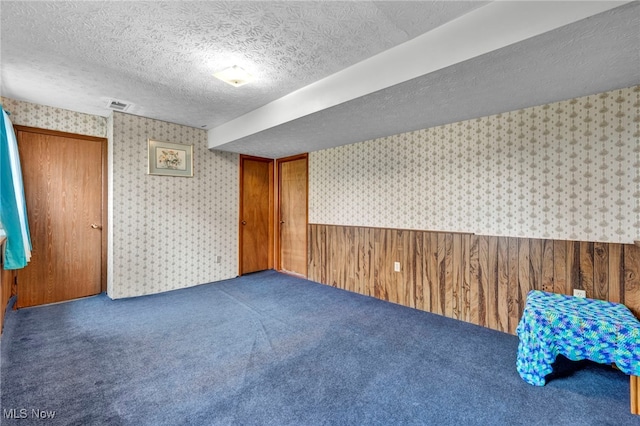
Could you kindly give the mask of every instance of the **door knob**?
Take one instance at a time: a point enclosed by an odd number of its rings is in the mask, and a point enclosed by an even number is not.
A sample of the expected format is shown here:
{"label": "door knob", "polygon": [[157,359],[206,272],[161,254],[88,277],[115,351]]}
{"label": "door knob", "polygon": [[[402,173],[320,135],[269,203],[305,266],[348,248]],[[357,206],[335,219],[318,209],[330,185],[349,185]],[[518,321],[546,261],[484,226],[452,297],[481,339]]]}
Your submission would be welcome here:
{"label": "door knob", "polygon": [[103,226],[93,223],[95,224],[92,224],[90,225],[92,229],[100,229],[101,231],[102,227]]}
{"label": "door knob", "polygon": [[246,225],[247,223],[247,222],[243,220],[241,223],[243,224],[241,225]]}
{"label": "door knob", "polygon": [[283,224],[286,222],[283,220],[282,220],[278,223]]}

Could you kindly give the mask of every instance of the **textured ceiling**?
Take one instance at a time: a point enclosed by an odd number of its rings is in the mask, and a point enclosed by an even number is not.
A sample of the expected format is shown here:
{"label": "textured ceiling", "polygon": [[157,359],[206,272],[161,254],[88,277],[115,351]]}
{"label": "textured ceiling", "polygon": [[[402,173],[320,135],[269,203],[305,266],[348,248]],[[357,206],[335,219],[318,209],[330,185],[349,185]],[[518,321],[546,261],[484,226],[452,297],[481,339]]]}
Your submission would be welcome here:
{"label": "textured ceiling", "polygon": [[[0,5],[1,25],[1,94],[7,97],[104,116],[111,112],[105,108],[109,98],[134,103],[129,113],[196,127],[214,128],[303,87],[422,34],[482,6],[488,2],[373,1],[321,2],[203,2],[178,1],[166,2],[53,2],[1,1]],[[536,37],[230,143],[218,148],[274,158],[378,137],[409,130],[530,106],[640,83],[640,3],[634,2]],[[256,82],[236,89],[212,78],[213,73],[233,64],[242,66],[256,77]]]}
{"label": "textured ceiling", "polygon": [[[406,41],[483,4],[479,2],[245,2],[192,1],[152,2],[50,2],[2,1],[0,5],[1,20],[2,95],[10,97],[105,116],[110,112],[105,107],[109,98],[113,98],[133,103],[130,113],[196,127],[214,127],[380,52]],[[213,78],[212,73],[237,64],[255,76],[255,82],[240,89],[233,88]]]}

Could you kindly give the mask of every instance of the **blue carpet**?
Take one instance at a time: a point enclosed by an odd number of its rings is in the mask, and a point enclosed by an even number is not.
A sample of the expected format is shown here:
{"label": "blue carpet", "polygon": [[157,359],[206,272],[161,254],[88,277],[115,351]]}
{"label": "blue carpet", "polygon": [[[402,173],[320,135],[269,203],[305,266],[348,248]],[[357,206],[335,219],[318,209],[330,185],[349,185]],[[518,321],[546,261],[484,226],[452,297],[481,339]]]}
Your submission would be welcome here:
{"label": "blue carpet", "polygon": [[[65,303],[8,312],[4,334],[0,340],[2,424],[13,424],[10,416],[27,418],[14,421],[18,424],[133,425],[394,425],[404,424],[451,425],[640,425],[640,417],[629,414],[629,377],[606,366],[589,363],[558,362],[556,377],[543,387],[528,386],[516,373],[517,337],[268,271],[230,280],[156,295],[112,301],[103,295]],[[55,411],[54,419],[40,420],[35,415]]]}

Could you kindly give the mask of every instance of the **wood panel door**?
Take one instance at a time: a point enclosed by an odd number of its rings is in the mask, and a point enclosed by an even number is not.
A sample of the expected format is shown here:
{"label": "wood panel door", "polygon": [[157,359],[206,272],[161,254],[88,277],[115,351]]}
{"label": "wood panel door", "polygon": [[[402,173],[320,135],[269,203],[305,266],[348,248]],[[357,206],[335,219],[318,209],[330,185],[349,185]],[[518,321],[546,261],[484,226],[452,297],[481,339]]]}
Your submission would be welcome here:
{"label": "wood panel door", "polygon": [[240,275],[273,268],[273,207],[274,202],[273,189],[273,160],[241,155],[240,160],[240,217],[239,236],[240,246],[239,263]]}
{"label": "wood panel door", "polygon": [[279,201],[278,205],[279,225],[279,269],[285,272],[307,277],[307,249],[308,201],[308,158],[305,154],[278,160],[278,189]]}
{"label": "wood panel door", "polygon": [[17,273],[17,307],[23,307],[63,301],[97,294],[104,290],[106,279],[106,231],[102,231],[106,224],[106,139],[16,126],[18,144],[22,167],[28,218],[33,246],[31,262]]}

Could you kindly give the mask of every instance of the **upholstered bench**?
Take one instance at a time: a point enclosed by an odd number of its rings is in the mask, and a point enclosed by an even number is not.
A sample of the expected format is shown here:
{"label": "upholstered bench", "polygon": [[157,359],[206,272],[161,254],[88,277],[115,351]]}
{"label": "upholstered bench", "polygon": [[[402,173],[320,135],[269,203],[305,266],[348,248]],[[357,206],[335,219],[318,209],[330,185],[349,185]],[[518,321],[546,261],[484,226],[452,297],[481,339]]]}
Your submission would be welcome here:
{"label": "upholstered bench", "polygon": [[519,340],[516,370],[527,383],[537,386],[545,386],[545,377],[553,371],[552,365],[558,355],[562,355],[573,361],[588,360],[604,364],[615,364],[619,370],[631,376],[630,385],[631,411],[635,414],[640,414],[640,366],[640,323],[626,306],[616,303],[533,290],[529,292],[522,317],[517,328]]}

